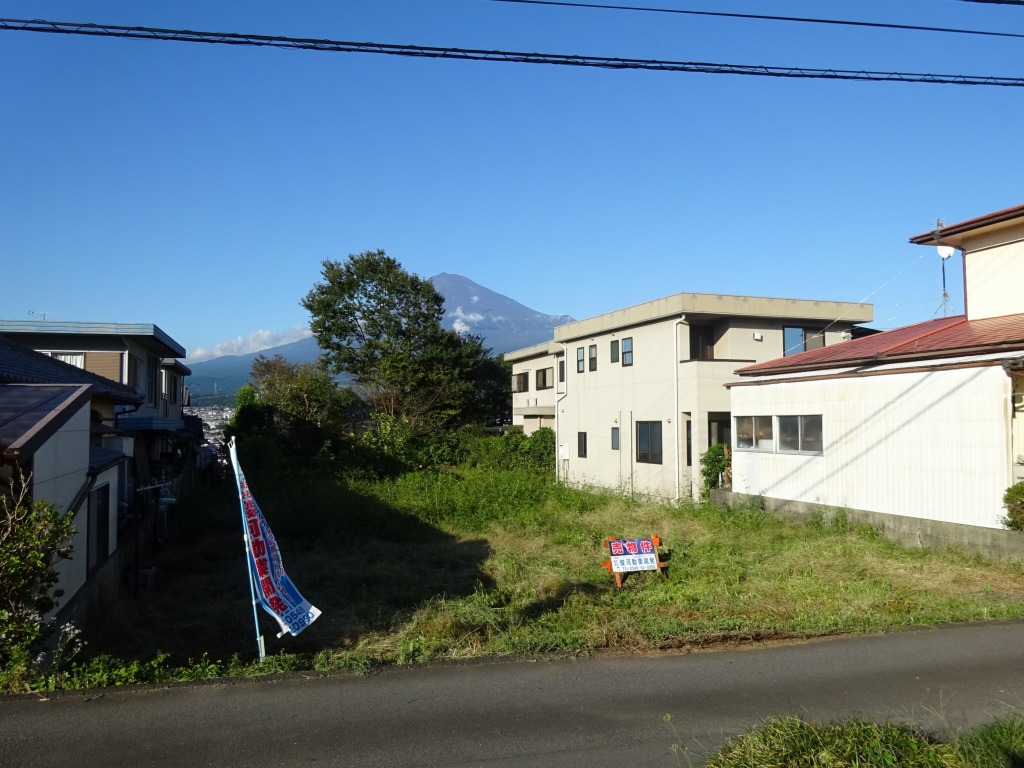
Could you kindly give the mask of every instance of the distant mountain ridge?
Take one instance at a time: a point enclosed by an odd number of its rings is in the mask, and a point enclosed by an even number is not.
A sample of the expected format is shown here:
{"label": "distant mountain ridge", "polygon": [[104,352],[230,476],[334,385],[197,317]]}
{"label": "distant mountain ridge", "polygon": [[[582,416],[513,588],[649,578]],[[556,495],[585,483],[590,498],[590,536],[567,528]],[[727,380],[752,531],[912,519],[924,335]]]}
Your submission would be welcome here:
{"label": "distant mountain ridge", "polygon": [[571,322],[575,319],[567,315],[548,315],[529,308],[514,300],[484,287],[463,276],[445,273],[441,273],[429,279],[445,299],[445,312],[442,324],[446,327],[480,336],[495,356],[552,339],[554,327]]}
{"label": "distant mountain ridge", "polygon": [[[574,321],[569,315],[548,315],[529,308],[514,300],[484,287],[463,276],[446,273],[441,273],[429,279],[445,299],[442,323],[444,327],[479,336],[494,356],[553,339],[553,327]],[[186,363],[192,372],[187,381],[194,404],[232,401],[237,390],[248,381],[252,363],[259,354],[269,357],[279,354],[291,363],[313,362],[321,352],[313,336],[290,343],[242,355],[229,355],[194,363]]]}

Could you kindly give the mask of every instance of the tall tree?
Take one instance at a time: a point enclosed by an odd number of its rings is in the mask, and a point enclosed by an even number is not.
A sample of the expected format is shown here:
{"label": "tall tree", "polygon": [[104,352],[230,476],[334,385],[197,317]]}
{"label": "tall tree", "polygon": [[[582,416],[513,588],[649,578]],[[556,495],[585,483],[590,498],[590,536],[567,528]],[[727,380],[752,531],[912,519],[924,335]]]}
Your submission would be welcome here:
{"label": "tall tree", "polygon": [[475,384],[482,361],[488,356],[477,337],[463,336],[442,327],[443,297],[430,282],[409,273],[380,249],[349,256],[345,262],[323,261],[322,279],[300,302],[312,315],[311,328],[333,373],[347,372],[356,378],[364,397],[375,412],[404,418],[421,429],[464,418],[473,404]]}
{"label": "tall tree", "polygon": [[321,430],[339,432],[345,429],[348,412],[358,401],[349,389],[338,386],[321,363],[304,362],[297,363],[286,360],[280,353],[269,358],[259,353],[254,360],[250,372],[253,387],[261,403],[273,409],[281,416],[306,423]]}

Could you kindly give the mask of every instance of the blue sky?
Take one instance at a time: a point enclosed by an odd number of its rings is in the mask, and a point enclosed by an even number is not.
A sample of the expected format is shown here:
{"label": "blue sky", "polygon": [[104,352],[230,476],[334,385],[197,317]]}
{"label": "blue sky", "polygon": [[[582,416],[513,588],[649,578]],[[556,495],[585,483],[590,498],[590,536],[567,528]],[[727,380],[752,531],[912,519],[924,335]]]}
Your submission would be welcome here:
{"label": "blue sky", "polygon": [[[0,287],[0,318],[155,323],[186,347],[192,360],[291,341],[310,321],[299,301],[321,277],[321,262],[380,247],[420,277],[456,272],[541,312],[584,318],[682,291],[874,302],[876,327],[889,328],[941,315],[941,263],[934,250],[906,242],[941,218],[948,224],[1022,203],[1024,88],[831,81],[440,60],[0,31]],[[737,64],[1024,77],[1024,39],[1015,39],[464,0],[365,0],[295,3],[182,1],[167,3],[0,0],[0,17],[466,48]],[[948,0],[772,1],[646,0],[641,6],[855,20],[1024,33],[1024,8]],[[946,264],[952,311],[963,311],[959,254]]]}

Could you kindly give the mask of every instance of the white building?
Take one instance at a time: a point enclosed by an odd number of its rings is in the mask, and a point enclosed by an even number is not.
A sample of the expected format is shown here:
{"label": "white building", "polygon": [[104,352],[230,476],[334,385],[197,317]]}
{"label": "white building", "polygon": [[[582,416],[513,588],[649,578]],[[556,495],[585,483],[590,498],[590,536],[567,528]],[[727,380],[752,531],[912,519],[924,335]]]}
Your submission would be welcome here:
{"label": "white building", "polygon": [[513,364],[513,422],[528,434],[543,426],[555,429],[558,448],[558,478],[567,483],[620,489],[624,492],[670,498],[690,497],[700,485],[699,457],[711,444],[730,441],[731,421],[729,394],[724,384],[735,379],[733,371],[743,365],[818,348],[829,348],[854,336],[855,324],[872,320],[871,305],[822,301],[682,293],[555,328],[553,341],[505,354]]}
{"label": "white building", "polygon": [[734,425],[732,491],[771,500],[836,507],[913,519],[922,538],[931,522],[999,529],[1003,515],[1002,496],[1007,487],[1024,476],[1024,205],[911,237],[911,243],[959,248],[964,258],[965,315],[934,320],[828,347],[739,369],[741,381],[730,385]]}

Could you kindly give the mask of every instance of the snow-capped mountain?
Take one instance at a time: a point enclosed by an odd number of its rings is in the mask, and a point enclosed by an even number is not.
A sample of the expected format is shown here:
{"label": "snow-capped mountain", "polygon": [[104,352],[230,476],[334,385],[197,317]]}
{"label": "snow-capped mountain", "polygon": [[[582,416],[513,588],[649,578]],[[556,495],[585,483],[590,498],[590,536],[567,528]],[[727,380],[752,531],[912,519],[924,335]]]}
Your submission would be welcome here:
{"label": "snow-capped mountain", "polygon": [[[484,346],[496,355],[533,345],[553,338],[553,327],[573,321],[570,316],[542,314],[459,275],[442,273],[429,279],[445,299],[445,312],[442,322],[444,327],[480,336]],[[320,351],[313,336],[295,342],[243,355],[229,355],[194,363],[186,362],[192,372],[187,381],[194,401],[230,397],[248,380],[253,360],[260,354],[269,357],[279,354],[293,363],[314,361]]]}
{"label": "snow-capped mountain", "polygon": [[553,338],[553,327],[574,321],[569,315],[548,315],[529,308],[514,300],[484,287],[463,276],[441,272],[430,279],[435,287],[445,298],[445,314],[442,322],[445,327],[480,336],[495,355],[523,348]]}

